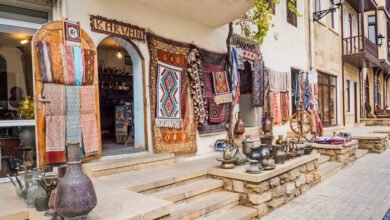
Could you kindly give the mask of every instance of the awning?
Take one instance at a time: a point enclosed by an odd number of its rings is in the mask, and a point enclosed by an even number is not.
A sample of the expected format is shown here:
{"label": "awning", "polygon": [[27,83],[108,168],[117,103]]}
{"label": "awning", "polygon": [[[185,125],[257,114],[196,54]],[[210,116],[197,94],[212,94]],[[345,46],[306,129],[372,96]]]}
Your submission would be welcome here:
{"label": "awning", "polygon": [[142,3],[162,10],[176,15],[193,19],[201,23],[211,27],[218,27],[226,24],[235,20],[240,17],[248,10],[253,6],[254,0],[187,0],[136,0]]}

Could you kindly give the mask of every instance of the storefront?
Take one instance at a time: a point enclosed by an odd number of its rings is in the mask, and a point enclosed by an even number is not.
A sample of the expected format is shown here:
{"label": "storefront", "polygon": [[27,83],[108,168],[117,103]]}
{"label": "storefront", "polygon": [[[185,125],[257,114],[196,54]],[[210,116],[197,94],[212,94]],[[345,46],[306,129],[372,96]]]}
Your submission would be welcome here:
{"label": "storefront", "polygon": [[12,2],[8,4],[4,4],[0,1],[0,179],[6,176],[7,173],[14,174],[21,165],[28,167],[37,167],[36,161],[37,157],[36,149],[35,126],[33,102],[34,91],[33,78],[33,70],[31,50],[31,39],[33,35],[44,23],[48,22],[51,16],[51,4],[40,2],[36,4],[29,4],[21,2]]}

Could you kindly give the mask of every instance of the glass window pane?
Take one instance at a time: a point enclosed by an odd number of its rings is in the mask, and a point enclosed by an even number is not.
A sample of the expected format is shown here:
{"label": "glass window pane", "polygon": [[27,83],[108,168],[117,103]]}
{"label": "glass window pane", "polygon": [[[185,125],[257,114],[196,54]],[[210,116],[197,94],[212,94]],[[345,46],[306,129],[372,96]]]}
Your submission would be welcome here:
{"label": "glass window pane", "polygon": [[331,76],[329,77],[330,79],[330,84],[332,85],[336,85],[336,77]]}
{"label": "glass window pane", "polygon": [[[21,101],[28,97],[33,98],[33,74],[32,69],[31,46],[29,42],[31,36],[27,36],[16,34],[11,34],[0,32],[0,107],[0,120],[34,119],[25,114],[22,115],[20,110],[17,109],[21,106]],[[32,101],[22,106],[28,108],[29,112],[33,112],[33,108]]]}
{"label": "glass window pane", "polygon": [[324,86],[323,89],[323,105],[324,111],[323,122],[324,126],[330,126],[330,117],[329,119],[330,113],[329,96],[329,88],[328,86]]}
{"label": "glass window pane", "polygon": [[0,128],[0,178],[6,177],[6,174],[10,173],[12,174],[16,172],[18,167],[24,165],[25,167],[34,168],[36,167],[36,159],[35,130],[33,126],[25,126],[23,127],[4,127]]}
{"label": "glass window pane", "polygon": [[376,43],[376,29],[374,25],[370,25],[368,28],[368,35],[369,39],[372,43]]}
{"label": "glass window pane", "polygon": [[376,21],[375,17],[376,16],[368,16],[368,23],[375,23],[375,19]]}
{"label": "glass window pane", "polygon": [[330,120],[330,125],[334,126],[335,124],[336,126],[336,113],[337,115],[336,106],[336,87],[330,87],[330,94],[329,98],[330,98],[329,102]]}

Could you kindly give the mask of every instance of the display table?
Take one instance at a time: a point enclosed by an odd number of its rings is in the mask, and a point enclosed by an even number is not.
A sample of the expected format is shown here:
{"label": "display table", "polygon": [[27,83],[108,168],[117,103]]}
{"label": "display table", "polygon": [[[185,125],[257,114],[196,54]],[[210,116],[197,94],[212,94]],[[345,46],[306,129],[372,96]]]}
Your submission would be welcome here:
{"label": "display table", "polygon": [[329,160],[332,161],[336,161],[343,164],[343,165],[347,165],[350,162],[356,159],[356,149],[358,149],[359,145],[359,141],[355,140],[342,144],[328,144],[310,143],[309,145],[316,149],[318,153],[329,156]]}
{"label": "display table", "polygon": [[389,136],[385,134],[381,134],[377,133],[373,134],[374,133],[369,133],[365,135],[352,135],[352,138],[359,141],[359,148],[369,150],[370,153],[380,153],[384,152],[388,147],[389,149]]}
{"label": "display table", "polygon": [[283,164],[278,164],[274,170],[267,171],[263,171],[259,174],[250,174],[245,171],[249,165],[236,166],[234,169],[224,169],[217,167],[209,169],[208,173],[212,178],[219,179],[224,181],[224,189],[231,192],[240,193],[240,204],[250,207],[257,208],[259,216],[262,216],[274,209],[301,195],[311,187],[320,181],[320,175],[317,171],[319,164],[318,160],[321,155],[313,152],[312,154],[298,157],[287,161]]}

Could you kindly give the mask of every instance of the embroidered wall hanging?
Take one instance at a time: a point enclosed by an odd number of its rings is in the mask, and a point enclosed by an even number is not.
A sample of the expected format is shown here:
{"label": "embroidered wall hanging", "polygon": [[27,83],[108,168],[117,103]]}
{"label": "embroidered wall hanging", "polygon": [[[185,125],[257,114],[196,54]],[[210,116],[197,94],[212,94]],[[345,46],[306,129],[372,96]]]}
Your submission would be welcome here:
{"label": "embroidered wall hanging", "polygon": [[185,44],[165,39],[152,34],[147,34],[147,40],[150,53],[150,85],[157,85],[159,69],[159,62],[162,62],[171,66],[182,69],[181,82],[180,102],[182,114],[182,126],[179,128],[160,128],[156,126],[157,106],[156,106],[158,97],[157,86],[150,87],[151,105],[151,121],[154,152],[158,153],[167,152],[171,152],[177,154],[192,154],[196,152],[196,126],[197,124],[194,113],[193,105],[189,90],[189,78],[186,71],[187,69],[187,56],[190,50],[190,45]]}
{"label": "embroidered wall hanging", "polygon": [[[214,98],[212,84],[212,79],[211,72],[226,71],[226,54],[210,52],[205,50],[199,49],[200,56],[202,69],[201,70],[202,78],[204,82],[205,88],[205,94],[207,102],[206,107],[210,110],[210,103],[215,103]],[[219,112],[221,120],[220,123],[212,123],[217,120],[210,120],[210,111],[209,113],[209,120],[205,122],[202,126],[198,128],[199,134],[204,134],[222,132],[226,132],[227,121],[230,116],[230,102],[225,104],[221,104],[225,110]]]}
{"label": "embroidered wall hanging", "polygon": [[158,64],[157,87],[157,91],[156,116],[156,127],[179,128],[182,126],[181,97],[181,83],[182,69],[159,61]]}
{"label": "embroidered wall hanging", "polygon": [[214,99],[215,103],[219,105],[219,104],[228,103],[232,102],[232,95],[230,91],[230,88],[226,71],[219,71],[215,72],[212,72],[212,82],[214,95]]}
{"label": "embroidered wall hanging", "polygon": [[194,112],[199,126],[205,123],[208,118],[208,112],[206,108],[206,104],[204,87],[204,83],[201,72],[201,64],[199,52],[197,48],[193,48],[189,54],[187,60],[188,70],[189,76],[191,81],[190,86],[191,95],[193,100]]}

